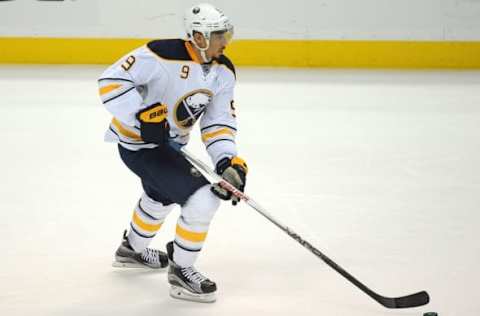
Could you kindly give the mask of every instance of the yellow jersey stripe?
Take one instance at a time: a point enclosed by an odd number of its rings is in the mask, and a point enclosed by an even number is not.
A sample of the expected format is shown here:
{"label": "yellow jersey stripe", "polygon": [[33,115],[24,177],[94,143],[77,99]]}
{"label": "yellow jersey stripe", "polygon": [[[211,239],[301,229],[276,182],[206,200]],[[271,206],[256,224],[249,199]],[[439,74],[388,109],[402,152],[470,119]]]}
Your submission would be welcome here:
{"label": "yellow jersey stripe", "polygon": [[116,118],[112,118],[112,123],[117,130],[119,132],[124,136],[128,137],[132,139],[141,141],[142,139],[140,136],[132,131],[128,130],[122,126],[122,125]]}
{"label": "yellow jersey stripe", "polygon": [[162,224],[149,224],[144,222],[138,215],[136,211],[135,211],[133,215],[133,217],[132,221],[139,227],[143,230],[148,232],[155,233],[159,230]]}
{"label": "yellow jersey stripe", "polygon": [[222,135],[229,135],[234,136],[233,132],[229,129],[227,128],[223,128],[212,132],[202,134],[202,141],[205,142],[212,138]]}
{"label": "yellow jersey stripe", "polygon": [[99,90],[100,96],[104,95],[108,93],[121,87],[123,85],[119,84],[111,84],[100,88]]}
{"label": "yellow jersey stripe", "polygon": [[202,242],[206,239],[207,233],[208,232],[203,232],[201,233],[189,231],[181,227],[177,224],[176,229],[176,234],[182,238],[183,239],[192,242]]}

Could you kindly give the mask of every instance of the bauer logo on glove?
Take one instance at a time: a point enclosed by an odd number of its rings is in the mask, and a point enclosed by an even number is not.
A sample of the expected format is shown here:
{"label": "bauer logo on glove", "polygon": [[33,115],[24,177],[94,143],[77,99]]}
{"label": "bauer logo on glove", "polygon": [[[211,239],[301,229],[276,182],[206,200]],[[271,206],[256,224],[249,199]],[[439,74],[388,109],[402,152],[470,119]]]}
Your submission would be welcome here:
{"label": "bauer logo on glove", "polygon": [[159,145],[163,145],[167,140],[169,136],[169,125],[167,119],[167,106],[163,104],[157,103],[144,109],[137,113],[137,118],[140,123],[141,136],[144,141],[148,143],[154,143]]}
{"label": "bauer logo on glove", "polygon": [[167,106],[162,104],[154,104],[154,105],[147,108],[140,112],[139,111],[138,119],[142,122],[155,123],[159,123],[166,119],[168,110],[167,111]]}

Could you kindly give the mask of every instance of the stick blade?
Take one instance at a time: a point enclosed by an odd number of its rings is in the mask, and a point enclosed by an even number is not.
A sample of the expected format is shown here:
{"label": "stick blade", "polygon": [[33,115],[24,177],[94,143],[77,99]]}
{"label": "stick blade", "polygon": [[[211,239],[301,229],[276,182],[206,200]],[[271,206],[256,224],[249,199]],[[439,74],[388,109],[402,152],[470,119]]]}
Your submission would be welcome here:
{"label": "stick blade", "polygon": [[426,291],[422,291],[417,293],[406,296],[394,298],[389,298],[383,297],[378,300],[381,304],[387,308],[397,309],[398,308],[409,308],[421,306],[428,304],[431,299]]}

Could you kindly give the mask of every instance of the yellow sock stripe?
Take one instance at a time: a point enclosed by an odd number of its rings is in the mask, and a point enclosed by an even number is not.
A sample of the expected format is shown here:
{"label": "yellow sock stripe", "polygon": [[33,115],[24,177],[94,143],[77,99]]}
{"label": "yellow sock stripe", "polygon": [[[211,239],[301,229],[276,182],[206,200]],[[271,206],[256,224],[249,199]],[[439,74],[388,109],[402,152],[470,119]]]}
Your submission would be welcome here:
{"label": "yellow sock stripe", "polygon": [[123,85],[120,84],[111,84],[100,88],[99,91],[99,92],[101,96],[119,88]]}
{"label": "yellow sock stripe", "polygon": [[135,211],[133,215],[132,221],[139,227],[143,230],[149,232],[156,233],[161,227],[162,223],[158,224],[149,224],[144,222],[138,215],[136,211]]}
{"label": "yellow sock stripe", "polygon": [[182,239],[193,242],[202,242],[206,239],[207,233],[208,232],[203,232],[201,233],[189,231],[181,227],[177,224],[176,229],[176,234],[182,238]]}
{"label": "yellow sock stripe", "polygon": [[124,136],[128,137],[135,140],[142,140],[142,138],[137,134],[123,127],[119,121],[115,118],[113,118],[112,121],[112,123],[117,130],[119,132]]}
{"label": "yellow sock stripe", "polygon": [[205,142],[212,138],[216,137],[220,135],[229,135],[234,136],[233,132],[230,129],[226,128],[221,128],[223,129],[216,130],[212,132],[202,134],[202,141]]}

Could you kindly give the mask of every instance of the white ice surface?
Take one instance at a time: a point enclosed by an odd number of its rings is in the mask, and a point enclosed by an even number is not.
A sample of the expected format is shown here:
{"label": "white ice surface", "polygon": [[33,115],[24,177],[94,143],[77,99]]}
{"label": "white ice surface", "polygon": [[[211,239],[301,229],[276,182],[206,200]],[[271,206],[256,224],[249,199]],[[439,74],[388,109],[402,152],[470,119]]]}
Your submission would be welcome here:
{"label": "white ice surface", "polygon": [[[218,302],[205,305],[174,300],[169,297],[165,273],[114,270],[110,265],[123,230],[128,225],[133,207],[141,192],[139,181],[120,161],[114,145],[103,143],[103,134],[110,118],[97,97],[96,79],[104,66],[0,66],[0,129],[2,137],[0,160],[0,316],[25,315],[196,315],[329,315],[367,316],[407,315],[418,316],[427,311],[437,311],[439,316],[480,315],[479,284],[480,245],[480,72],[393,72],[306,70],[239,69],[236,97],[240,128],[238,138],[239,150],[251,167],[246,191],[277,219],[289,226],[374,290],[387,296],[399,296],[426,289],[433,299],[428,306],[409,310],[387,310],[362,293],[313,255],[246,205],[233,208],[224,202],[213,223],[197,267],[219,284]],[[168,219],[152,246],[162,247],[173,235],[178,208]],[[207,158],[195,129],[190,149],[203,159]]]}

